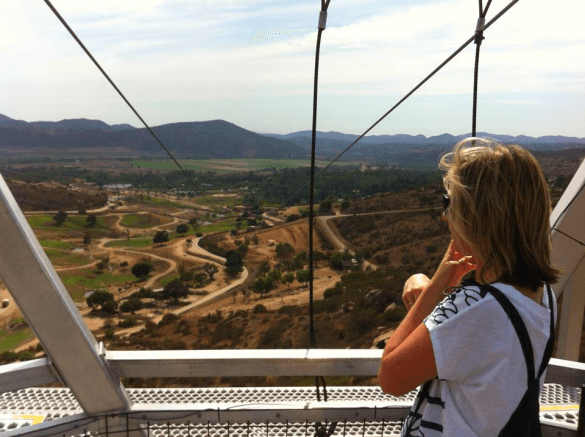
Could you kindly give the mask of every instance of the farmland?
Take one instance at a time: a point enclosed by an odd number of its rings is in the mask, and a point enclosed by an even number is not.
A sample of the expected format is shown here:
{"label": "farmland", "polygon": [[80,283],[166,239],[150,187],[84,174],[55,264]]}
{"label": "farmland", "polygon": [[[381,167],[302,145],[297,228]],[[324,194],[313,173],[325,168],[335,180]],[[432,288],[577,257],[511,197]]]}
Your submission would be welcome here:
{"label": "farmland", "polygon": [[[186,170],[191,170],[199,172],[205,172],[212,171],[218,173],[231,173],[255,171],[266,169],[279,169],[290,168],[307,167],[311,164],[309,160],[290,160],[268,159],[214,159],[200,160],[189,159],[180,161],[182,167]],[[176,164],[168,160],[134,160],[129,163],[134,167],[146,169],[159,170],[176,170]],[[315,165],[323,167],[329,163],[329,161],[317,160]],[[342,162],[335,164],[340,166],[355,165],[355,163]]]}

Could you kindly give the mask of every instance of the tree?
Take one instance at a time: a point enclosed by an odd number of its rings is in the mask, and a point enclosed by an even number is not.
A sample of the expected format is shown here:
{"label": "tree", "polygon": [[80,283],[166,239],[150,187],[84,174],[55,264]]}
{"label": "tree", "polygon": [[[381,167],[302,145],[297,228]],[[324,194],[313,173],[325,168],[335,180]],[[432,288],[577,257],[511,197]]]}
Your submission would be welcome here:
{"label": "tree", "polygon": [[227,251],[226,255],[226,272],[229,276],[234,277],[238,275],[239,273],[243,271],[243,267],[244,265],[242,256],[240,252],[231,250],[233,251]]}
{"label": "tree", "polygon": [[87,227],[92,228],[97,224],[97,218],[95,215],[91,214],[87,216]]}
{"label": "tree", "polygon": [[188,223],[195,229],[197,229],[198,225],[197,220],[198,219],[194,217],[190,219]]}
{"label": "tree", "polygon": [[163,230],[159,231],[157,231],[153,239],[153,243],[155,244],[160,243],[161,247],[164,242],[168,242],[169,240],[169,235],[167,231]]}
{"label": "tree", "polygon": [[57,226],[61,226],[67,219],[68,216],[66,212],[61,210],[57,212],[59,213],[54,215],[53,219]]}
{"label": "tree", "polygon": [[115,302],[114,295],[104,290],[95,290],[86,300],[87,305],[95,311],[100,306],[102,311],[106,312],[111,314],[115,312],[117,308],[117,303]]}
{"label": "tree", "polygon": [[284,275],[283,274],[282,281],[287,285],[287,289],[290,289],[290,283],[291,285],[294,281],[294,274],[291,272],[289,272]]}
{"label": "tree", "polygon": [[278,243],[275,248],[277,257],[287,260],[290,260],[291,257],[294,252],[294,250],[292,246],[288,243]]}
{"label": "tree", "polygon": [[143,304],[141,300],[137,298],[130,298],[130,299],[123,302],[120,306],[120,311],[124,313],[128,313],[129,312],[133,314],[137,311],[143,308]]}
{"label": "tree", "polygon": [[83,240],[83,244],[85,245],[89,245],[91,242],[91,236],[89,232],[86,232],[84,235]]}
{"label": "tree", "polygon": [[256,293],[260,294],[260,298],[262,298],[264,293],[269,293],[274,287],[274,282],[271,278],[259,276],[252,284],[251,289]]}
{"label": "tree", "polygon": [[333,200],[331,196],[326,199],[322,201],[321,201],[318,212],[318,215],[328,215],[332,214]]}
{"label": "tree", "polygon": [[83,215],[87,213],[86,209],[84,205],[81,205],[78,210],[78,214],[81,215]]}
{"label": "tree", "polygon": [[189,232],[189,227],[188,225],[183,223],[184,224],[180,224],[176,227],[176,231],[178,235],[179,234],[183,235]]}
{"label": "tree", "polygon": [[153,264],[149,262],[145,261],[140,261],[142,262],[139,262],[133,266],[131,271],[133,275],[137,277],[139,279],[145,279],[154,268]]}
{"label": "tree", "polygon": [[179,299],[183,299],[189,295],[189,290],[185,283],[179,279],[176,279],[171,282],[167,284],[164,288],[162,292],[162,299],[170,301],[168,302],[178,303]]}
{"label": "tree", "polygon": [[343,270],[344,266],[343,264],[344,258],[343,254],[338,252],[334,253],[329,256],[329,265],[332,269],[339,270]]}
{"label": "tree", "polygon": [[296,255],[293,259],[293,265],[296,271],[297,270],[301,270],[304,265],[307,261],[307,255],[306,251],[302,251]]}
{"label": "tree", "polygon": [[252,243],[257,246],[259,244],[260,240],[257,234],[254,234],[251,239]]}
{"label": "tree", "polygon": [[297,273],[297,278],[298,282],[306,284],[308,284],[310,278],[309,277],[309,270],[298,270]]}
{"label": "tree", "polygon": [[343,200],[340,206],[341,210],[342,211],[346,211],[350,206],[350,200],[346,198],[346,199]]}
{"label": "tree", "polygon": [[260,265],[258,272],[261,275],[263,275],[267,273],[271,270],[270,264],[267,260],[263,260]]}
{"label": "tree", "polygon": [[273,282],[273,284],[277,284],[276,283],[281,281],[282,277],[282,273],[278,269],[274,269],[270,271],[269,271],[267,275],[267,278]]}

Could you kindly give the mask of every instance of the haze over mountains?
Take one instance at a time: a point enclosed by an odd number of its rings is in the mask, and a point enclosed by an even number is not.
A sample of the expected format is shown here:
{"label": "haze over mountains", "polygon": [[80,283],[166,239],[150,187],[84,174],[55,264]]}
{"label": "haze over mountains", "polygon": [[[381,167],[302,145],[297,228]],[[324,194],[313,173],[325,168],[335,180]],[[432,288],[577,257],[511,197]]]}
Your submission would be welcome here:
{"label": "haze over mountains", "polygon": [[[130,155],[162,152],[161,148],[145,128],[136,128],[127,124],[109,125],[99,120],[75,119],[56,122],[25,122],[0,114],[0,154],[11,154],[34,149],[53,150],[60,153],[78,153],[81,149],[104,155],[111,151],[126,152]],[[270,134],[258,134],[222,120],[175,123],[152,127],[156,134],[170,151],[178,155],[202,158],[263,158],[302,159],[307,157],[311,143],[311,131],[301,131],[284,135]],[[343,157],[350,159],[373,159],[410,164],[435,161],[440,154],[449,149],[460,139],[465,138],[468,134],[454,136],[449,134],[432,136],[398,134],[394,135],[367,135]],[[498,135],[481,132],[478,136],[493,138],[503,142],[520,144],[530,149],[543,150],[554,150],[568,148],[585,147],[585,138],[554,136],[539,137]],[[334,132],[317,132],[317,154],[326,158],[335,157],[359,136]]]}

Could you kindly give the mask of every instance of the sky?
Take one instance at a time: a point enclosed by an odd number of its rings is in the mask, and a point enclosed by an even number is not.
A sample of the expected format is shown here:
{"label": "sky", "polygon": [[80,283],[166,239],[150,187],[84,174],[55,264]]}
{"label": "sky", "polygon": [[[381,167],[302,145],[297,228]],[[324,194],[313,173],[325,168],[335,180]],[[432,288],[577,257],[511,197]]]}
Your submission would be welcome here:
{"label": "sky", "polygon": [[[311,129],[314,60],[320,0],[61,0],[51,1],[149,125],[222,119],[254,132],[283,134]],[[474,33],[479,10],[477,0],[330,0],[327,28],[322,34],[319,80],[318,130],[361,134]],[[481,47],[477,130],[497,134],[541,136],[546,135],[585,136],[585,2],[581,0],[521,0],[487,30]],[[127,123],[138,127],[142,125],[42,0],[1,0],[0,11],[0,114],[27,121],[54,121],[73,118],[99,119],[109,124]],[[423,87],[369,133],[375,135],[403,133],[416,135],[463,134],[471,131],[472,94],[475,45],[471,44]],[[493,0],[487,15],[488,21],[509,3],[502,0]]]}

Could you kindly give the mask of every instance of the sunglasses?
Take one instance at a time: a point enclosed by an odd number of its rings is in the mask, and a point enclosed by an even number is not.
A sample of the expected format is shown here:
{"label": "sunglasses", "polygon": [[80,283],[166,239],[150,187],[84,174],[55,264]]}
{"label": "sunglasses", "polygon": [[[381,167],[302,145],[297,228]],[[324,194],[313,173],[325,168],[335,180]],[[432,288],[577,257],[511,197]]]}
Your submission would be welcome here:
{"label": "sunglasses", "polygon": [[450,197],[447,195],[442,195],[442,202],[444,211],[446,212],[450,204]]}

